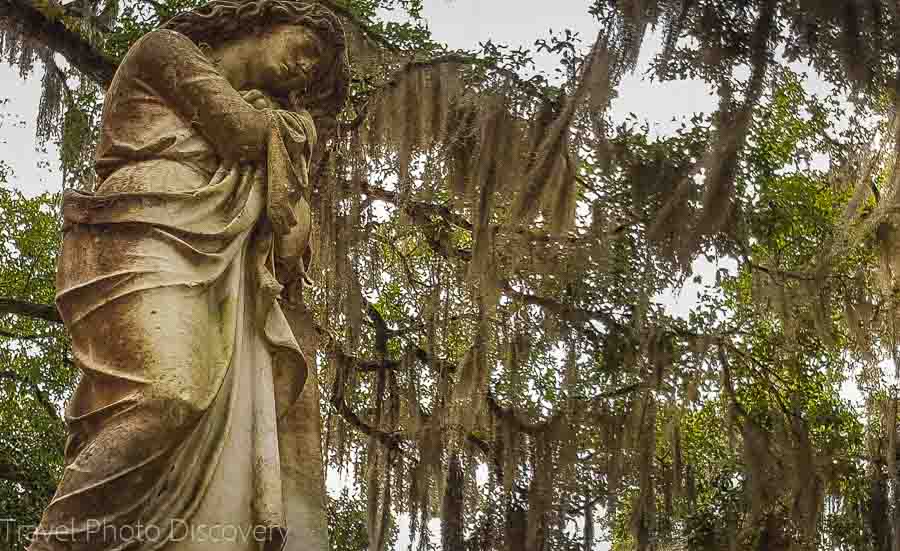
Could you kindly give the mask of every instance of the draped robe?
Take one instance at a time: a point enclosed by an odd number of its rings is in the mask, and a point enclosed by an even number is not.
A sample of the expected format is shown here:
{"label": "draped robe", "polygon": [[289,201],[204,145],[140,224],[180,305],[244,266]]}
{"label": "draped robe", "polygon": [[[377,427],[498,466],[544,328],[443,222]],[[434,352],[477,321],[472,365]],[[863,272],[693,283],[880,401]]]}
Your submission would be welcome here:
{"label": "draped robe", "polygon": [[[309,214],[303,193],[315,130],[308,114],[251,107],[186,36],[162,29],[140,38],[123,60],[106,97],[96,165],[100,185],[91,193],[68,191],[64,198],[64,236],[57,277],[57,306],[71,335],[74,360],[84,374],[65,412],[69,431],[62,480],[32,540],[30,551],[153,549],[278,550],[291,538],[285,520],[291,504],[282,487],[278,421],[296,400],[307,376],[307,364],[279,305],[275,246],[277,239],[294,239],[294,249],[308,251]],[[303,259],[287,259],[301,268]],[[307,549],[301,541],[290,548]]]}

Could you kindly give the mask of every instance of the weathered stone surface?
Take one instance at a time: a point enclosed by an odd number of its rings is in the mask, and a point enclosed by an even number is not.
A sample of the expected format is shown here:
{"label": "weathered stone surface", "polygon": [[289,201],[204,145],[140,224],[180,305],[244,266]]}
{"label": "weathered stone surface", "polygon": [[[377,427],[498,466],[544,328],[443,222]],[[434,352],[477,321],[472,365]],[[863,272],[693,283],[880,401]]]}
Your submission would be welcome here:
{"label": "weathered stone surface", "polygon": [[282,286],[306,281],[310,228],[307,163],[316,143],[314,116],[333,113],[347,91],[343,34],[333,14],[315,4],[277,0],[241,2],[217,0],[141,38],[124,58],[107,93],[97,157],[98,187],[91,193],[68,191],[64,199],[64,237],[57,278],[57,306],[72,336],[73,356],[84,375],[66,412],[69,428],[64,475],[31,544],[32,551],[132,549],[223,550],[323,549],[327,546],[317,384],[305,358],[314,358],[315,343],[309,315],[302,306],[281,300]]}
{"label": "weathered stone surface", "polygon": [[[288,539],[286,551],[304,551],[308,549],[326,549],[328,544],[327,521],[325,513],[326,496],[325,491],[325,473],[322,458],[322,447],[319,398],[320,390],[315,370],[311,370],[299,399],[279,423],[279,432],[281,436],[282,470],[287,508],[287,523],[293,537]],[[317,348],[316,332],[309,330],[312,324],[312,315],[301,305],[287,304],[285,308],[285,315],[298,338],[302,336],[300,344],[307,357],[312,358]]]}

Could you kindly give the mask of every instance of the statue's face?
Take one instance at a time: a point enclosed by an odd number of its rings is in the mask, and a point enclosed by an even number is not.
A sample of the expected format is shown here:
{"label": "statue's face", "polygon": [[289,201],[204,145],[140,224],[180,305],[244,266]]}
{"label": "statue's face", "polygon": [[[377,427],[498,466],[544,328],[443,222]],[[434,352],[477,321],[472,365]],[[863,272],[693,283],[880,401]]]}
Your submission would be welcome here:
{"label": "statue's face", "polygon": [[248,75],[252,81],[248,87],[260,88],[280,96],[293,91],[306,89],[315,75],[323,54],[324,45],[316,34],[302,26],[283,24],[274,27],[255,39],[251,54],[247,60],[248,66]]}

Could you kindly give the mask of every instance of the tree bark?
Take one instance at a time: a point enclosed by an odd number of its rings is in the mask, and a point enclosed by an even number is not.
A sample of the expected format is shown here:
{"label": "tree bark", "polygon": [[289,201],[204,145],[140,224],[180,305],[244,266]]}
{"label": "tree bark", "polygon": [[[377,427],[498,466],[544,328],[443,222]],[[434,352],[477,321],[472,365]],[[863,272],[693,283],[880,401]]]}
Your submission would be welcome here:
{"label": "tree bark", "polygon": [[28,483],[28,478],[22,475],[15,465],[4,460],[0,458],[0,480],[3,480],[18,483]]}
{"label": "tree bark", "polygon": [[109,86],[118,65],[118,61],[107,55],[86,41],[82,36],[66,27],[61,20],[48,17],[27,0],[0,0],[0,25],[21,33],[26,40],[33,40],[64,56],[68,62],[89,78],[105,88]]}
{"label": "tree bark", "polygon": [[464,551],[464,528],[463,524],[464,490],[464,481],[458,453],[454,453],[450,458],[447,479],[443,501],[441,525],[442,551]]}
{"label": "tree bark", "polygon": [[0,298],[0,314],[13,314],[52,322],[61,323],[62,320],[55,306],[30,302],[7,298]]}
{"label": "tree bark", "polygon": [[593,550],[595,533],[594,516],[594,503],[589,503],[585,505],[584,514],[583,548],[583,550],[588,551]]}
{"label": "tree bark", "polygon": [[506,515],[504,530],[505,551],[522,551],[526,548],[527,532],[527,513],[517,505],[510,503]]}

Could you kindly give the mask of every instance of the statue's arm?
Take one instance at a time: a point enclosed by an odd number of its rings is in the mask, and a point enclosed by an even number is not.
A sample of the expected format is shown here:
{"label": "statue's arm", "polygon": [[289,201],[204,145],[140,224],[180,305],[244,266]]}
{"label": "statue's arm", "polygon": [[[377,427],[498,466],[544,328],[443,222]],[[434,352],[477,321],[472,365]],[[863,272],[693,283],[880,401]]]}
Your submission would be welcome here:
{"label": "statue's arm", "polygon": [[191,122],[223,158],[234,160],[260,161],[265,155],[266,139],[269,123],[265,115],[246,102],[192,41],[179,33],[165,29],[153,31],[145,36],[131,56],[130,62],[135,64],[137,74],[181,115]]}
{"label": "statue's arm", "polygon": [[[312,224],[312,218],[309,206],[305,199],[299,197],[291,204],[297,223],[287,233],[275,235],[275,247],[276,277],[283,284],[288,285],[300,280],[308,280],[306,274],[311,261],[310,235]],[[310,130],[297,120],[297,115],[282,117],[283,122],[292,126],[292,130],[289,134],[293,139],[292,146],[303,148],[303,152],[294,151],[292,158],[303,157],[301,165],[295,168],[304,171],[302,178],[306,180],[307,163],[315,137],[314,128],[310,137]],[[254,90],[241,91],[241,96],[247,103],[260,110],[269,109],[279,110],[281,107],[277,101],[262,91]]]}

